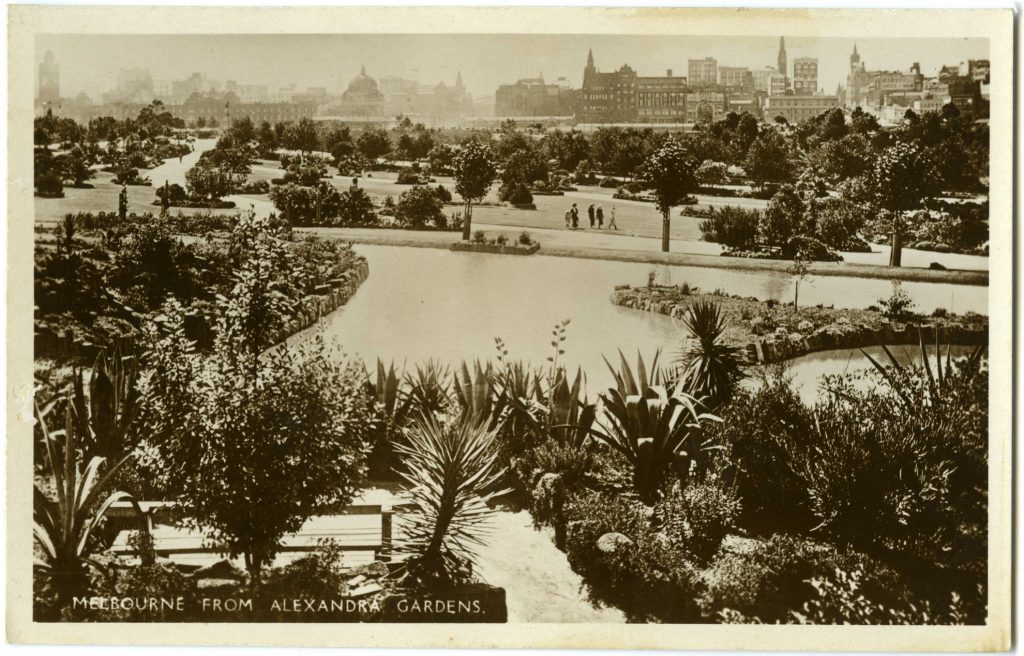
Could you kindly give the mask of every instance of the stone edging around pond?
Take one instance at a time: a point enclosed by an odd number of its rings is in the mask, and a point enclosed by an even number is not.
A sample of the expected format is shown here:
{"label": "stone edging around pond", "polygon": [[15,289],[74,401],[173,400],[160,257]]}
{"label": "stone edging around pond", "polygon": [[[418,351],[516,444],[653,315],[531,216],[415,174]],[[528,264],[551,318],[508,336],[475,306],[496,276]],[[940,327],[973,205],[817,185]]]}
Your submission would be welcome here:
{"label": "stone edging around pond", "polygon": [[540,244],[535,242],[527,246],[516,243],[510,243],[504,244],[468,242],[455,242],[451,244],[450,249],[454,251],[518,255],[531,255],[537,252],[540,248]]}
{"label": "stone edging around pond", "polygon": [[[877,311],[809,307],[793,313],[792,306],[721,294],[683,294],[674,287],[631,287],[627,285],[618,287],[611,294],[611,302],[619,306],[682,318],[688,300],[711,298],[721,304],[727,322],[730,313],[735,314],[735,306],[743,306],[741,310],[759,306],[762,314],[750,320],[757,321],[766,315],[770,320],[775,310],[775,319],[798,321],[795,331],[781,326],[769,334],[755,335],[751,329],[733,327],[724,336],[724,343],[740,348],[748,364],[769,364],[817,352],[885,345],[918,344],[922,337],[926,346],[935,345],[937,329],[940,345],[983,345],[988,343],[988,319],[979,315],[958,316],[950,314],[943,317],[919,317],[919,324],[891,321]],[[783,313],[791,313],[791,317],[778,317]]]}
{"label": "stone edging around pond", "polygon": [[284,335],[274,341],[278,343],[308,328],[316,323],[322,318],[345,304],[356,292],[369,275],[369,266],[365,258],[361,258],[358,262],[339,277],[328,281],[328,283],[317,287],[313,294],[305,296],[302,301],[302,306],[295,318],[287,324],[284,330]]}

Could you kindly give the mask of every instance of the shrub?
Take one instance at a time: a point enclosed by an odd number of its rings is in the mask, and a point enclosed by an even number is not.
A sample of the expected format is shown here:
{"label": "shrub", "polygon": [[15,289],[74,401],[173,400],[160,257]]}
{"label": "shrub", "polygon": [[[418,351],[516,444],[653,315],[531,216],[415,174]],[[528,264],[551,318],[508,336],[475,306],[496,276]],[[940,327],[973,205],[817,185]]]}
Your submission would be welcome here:
{"label": "shrub", "polygon": [[[566,504],[566,553],[570,566],[592,586],[592,594],[599,599],[611,602],[623,609],[631,621],[648,621],[652,618],[669,622],[692,621],[697,614],[693,598],[697,572],[682,550],[676,548],[651,528],[649,519],[642,505],[623,496],[588,491],[571,497]],[[598,540],[608,533],[620,533],[629,540],[610,553],[598,548]]]}
{"label": "shrub", "polygon": [[366,191],[358,187],[352,187],[341,193],[339,199],[338,224],[342,226],[352,226],[371,225],[377,223],[373,203]]}
{"label": "shrub", "polygon": [[473,242],[480,244],[484,244],[487,241],[485,232],[478,230],[473,232]]}
{"label": "shrub", "polygon": [[723,489],[718,479],[709,482],[693,483],[683,488],[677,484],[655,510],[665,517],[665,531],[674,544],[691,554],[695,561],[706,562],[718,551],[723,539],[732,527],[741,506],[734,492]]}
{"label": "shrub", "polygon": [[55,173],[48,173],[36,177],[35,182],[36,194],[42,197],[63,197],[63,183],[59,175]]}
{"label": "shrub", "polygon": [[415,187],[402,193],[399,199],[396,209],[396,218],[402,226],[415,229],[422,229],[429,223],[436,226],[439,220],[443,215],[443,205],[435,191],[427,187]]}
{"label": "shrub", "polygon": [[438,199],[443,203],[448,203],[452,201],[452,195],[450,191],[442,185],[439,184],[435,189]]}
{"label": "shrub", "polygon": [[495,244],[502,246],[506,245],[508,241],[508,237],[503,233],[498,235],[495,239]]}
{"label": "shrub", "polygon": [[603,177],[597,185],[601,188],[618,188],[620,183],[619,181],[611,177]]}
{"label": "shrub", "polygon": [[510,203],[515,206],[522,205],[527,205],[533,203],[533,197],[526,184],[516,180],[510,183],[502,185],[499,189],[498,196],[501,201]]}
{"label": "shrub", "polygon": [[177,184],[170,184],[170,185],[158,187],[155,192],[158,201],[162,201],[166,198],[168,205],[179,205],[183,203],[188,199],[188,195],[183,187]]}
{"label": "shrub", "polygon": [[425,184],[418,172],[411,169],[402,169],[398,174],[396,181],[396,184],[411,185],[416,185]]}
{"label": "shrub", "polygon": [[740,207],[724,206],[717,208],[710,208],[710,217],[701,222],[699,227],[704,241],[715,242],[729,248],[738,249],[750,249],[756,245],[760,212],[756,210],[746,210]]}
{"label": "shrub", "polygon": [[143,607],[138,610],[106,609],[88,611],[87,618],[92,621],[119,622],[155,622],[180,621],[196,617],[195,609],[199,608],[199,593],[193,580],[170,562],[161,562],[152,564],[129,567],[109,567],[104,572],[93,574],[91,592],[95,596],[106,597],[142,599],[152,598],[161,599],[183,598],[185,611],[169,611],[159,605],[155,608]]}
{"label": "shrub", "polygon": [[883,315],[891,319],[899,319],[907,316],[914,303],[908,292],[902,289],[902,283],[898,280],[892,280],[892,294],[887,298],[883,298],[877,299]]}
{"label": "shrub", "polygon": [[534,243],[529,233],[524,231],[519,234],[518,239],[518,243],[525,246],[529,246]]}
{"label": "shrub", "polygon": [[270,183],[265,180],[254,180],[252,181],[246,181],[236,187],[235,193],[244,194],[250,194],[257,195],[270,193]]}
{"label": "shrub", "polygon": [[742,526],[757,530],[784,530],[792,528],[809,528],[813,525],[806,488],[796,470],[800,453],[807,448],[813,418],[787,380],[779,374],[771,374],[763,379],[755,391],[739,390],[733,400],[718,411],[724,422],[710,427],[708,437],[722,446],[722,476],[734,484],[741,504],[739,522]]}
{"label": "shrub", "polygon": [[856,568],[869,573],[864,579],[862,592],[887,603],[897,603],[909,594],[904,582],[895,572],[876,561],[853,551],[837,551],[835,547],[813,542],[803,538],[780,534],[721,555],[703,575],[704,586],[698,602],[706,616],[738,615],[748,622],[789,623],[796,621],[793,613],[815,598],[816,590],[811,580],[829,577],[839,568]]}

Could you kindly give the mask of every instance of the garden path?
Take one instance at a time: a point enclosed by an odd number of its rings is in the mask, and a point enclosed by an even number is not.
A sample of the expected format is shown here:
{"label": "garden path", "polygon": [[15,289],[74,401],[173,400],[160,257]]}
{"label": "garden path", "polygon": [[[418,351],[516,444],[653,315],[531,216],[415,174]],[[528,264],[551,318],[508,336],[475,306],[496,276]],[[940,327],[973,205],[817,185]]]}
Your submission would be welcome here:
{"label": "garden path", "polygon": [[581,577],[571,569],[565,555],[555,547],[549,529],[538,531],[533,528],[530,515],[525,511],[515,512],[501,511],[491,521],[491,527],[478,556],[476,571],[488,583],[505,589],[509,623],[625,623],[625,617],[620,610],[590,603]]}
{"label": "garden path", "polygon": [[195,165],[202,153],[213,148],[216,143],[217,139],[197,139],[194,144],[193,152],[183,156],[180,161],[175,158],[165,160],[164,163],[143,174],[150,179],[154,188],[163,186],[165,182],[185,187],[185,173]]}

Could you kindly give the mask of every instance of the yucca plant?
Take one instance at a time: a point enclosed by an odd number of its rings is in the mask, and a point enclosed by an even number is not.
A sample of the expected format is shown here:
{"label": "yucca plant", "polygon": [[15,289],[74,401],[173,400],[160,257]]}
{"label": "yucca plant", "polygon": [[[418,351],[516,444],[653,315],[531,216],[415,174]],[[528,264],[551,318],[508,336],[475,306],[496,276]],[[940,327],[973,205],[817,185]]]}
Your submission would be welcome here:
{"label": "yucca plant", "polygon": [[482,546],[488,518],[493,514],[487,503],[509,491],[497,488],[505,470],[499,466],[494,431],[479,422],[455,421],[444,425],[435,416],[425,415],[415,421],[402,443],[396,445],[405,467],[402,477],[410,486],[410,497],[416,509],[406,515],[400,549],[410,555],[405,564],[405,574],[414,582],[427,586],[448,584],[465,580],[467,569],[474,563],[475,547]]}
{"label": "yucca plant", "polygon": [[599,439],[621,454],[630,464],[634,490],[644,504],[654,505],[668,473],[673,467],[685,484],[693,463],[710,447],[703,441],[701,424],[706,421],[720,421],[717,417],[700,411],[699,401],[676,385],[669,388],[661,384],[661,374],[657,367],[657,353],[649,369],[638,354],[636,376],[620,351],[621,364],[618,370],[606,361],[617,384],[602,395],[604,420],[597,435]]}
{"label": "yucca plant", "polygon": [[702,299],[688,305],[681,319],[691,336],[682,346],[676,362],[679,381],[686,392],[703,401],[710,408],[714,408],[730,399],[743,375],[740,349],[719,343],[719,339],[726,328],[720,305],[712,300]]}
{"label": "yucca plant", "polygon": [[89,378],[87,395],[81,372],[76,372],[73,384],[73,396],[76,407],[76,417],[82,424],[79,428],[79,434],[89,442],[83,445],[87,456],[115,458],[134,448],[138,436],[134,433],[138,429],[136,422],[140,406],[138,358],[126,347],[117,342],[109,354],[107,348],[101,349],[93,365]]}
{"label": "yucca plant", "polygon": [[34,523],[33,536],[40,556],[35,561],[35,568],[50,578],[59,599],[64,600],[83,590],[87,583],[85,567],[93,562],[91,550],[95,548],[94,533],[112,504],[130,498],[126,492],[111,491],[115,475],[132,455],[126,455],[101,474],[104,458],[92,457],[82,472],[77,453],[79,443],[74,404],[68,403],[65,410],[65,428],[51,432],[46,422],[46,412],[35,406],[35,415],[40,427],[46,450],[46,461],[55,499],[51,500],[46,490],[37,483],[34,488]]}
{"label": "yucca plant", "polygon": [[424,413],[433,414],[439,414],[447,411],[451,403],[451,394],[448,369],[435,360],[428,360],[423,366],[417,364],[413,372],[406,372],[404,377],[406,413],[410,416],[417,416]]}
{"label": "yucca plant", "polygon": [[[921,358],[921,368],[925,374],[927,385],[927,402],[932,406],[938,405],[947,391],[947,382],[952,371],[954,363],[951,353],[951,345],[947,344],[944,364],[939,339],[939,331],[935,329],[935,371],[933,372],[929,354],[923,338],[923,333],[919,328],[919,346]],[[861,352],[881,375],[898,397],[899,401],[908,412],[916,410],[918,406],[909,387],[913,370],[901,364],[886,345],[881,346],[888,359],[891,366],[887,368],[861,348]],[[981,358],[986,349],[983,344],[973,349],[960,366],[970,376],[977,372]]]}

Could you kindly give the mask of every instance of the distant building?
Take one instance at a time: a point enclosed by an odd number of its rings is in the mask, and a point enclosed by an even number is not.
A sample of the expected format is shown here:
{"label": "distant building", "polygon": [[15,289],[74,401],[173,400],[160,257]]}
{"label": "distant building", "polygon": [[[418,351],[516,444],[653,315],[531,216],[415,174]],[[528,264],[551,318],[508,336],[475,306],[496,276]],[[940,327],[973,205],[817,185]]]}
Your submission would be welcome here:
{"label": "distant building", "polygon": [[665,77],[636,77],[637,101],[637,121],[641,123],[684,123],[686,116],[687,86],[687,79],[682,77],[673,77],[673,71],[668,69]]}
{"label": "distant building", "polygon": [[39,66],[38,75],[37,99],[40,103],[47,104],[59,103],[60,99],[60,74],[59,67],[52,52],[47,50],[42,62]]}
{"label": "distant building", "polygon": [[777,70],[783,79],[782,83],[784,90],[789,88],[788,80],[786,79],[788,69],[787,60],[787,54],[785,48],[784,37],[780,37],[779,48],[777,58]]}
{"label": "distant building", "polygon": [[103,102],[108,103],[136,103],[147,104],[155,98],[153,80],[149,70],[142,68],[121,69],[118,74],[116,86],[114,90],[102,94]]}
{"label": "distant building", "polygon": [[536,78],[523,78],[514,83],[499,86],[495,94],[494,117],[530,117],[571,116],[575,114],[577,95],[565,84],[547,84],[541,76]]}
{"label": "distant building", "polygon": [[691,123],[707,124],[722,119],[727,112],[727,97],[724,92],[712,90],[691,90],[686,97],[686,122]]}
{"label": "distant building", "polygon": [[618,71],[607,73],[599,72],[594,65],[592,50],[588,55],[581,92],[579,120],[585,123],[602,123],[635,122],[637,117],[637,73],[625,63]]}
{"label": "distant building", "polygon": [[[233,80],[228,80],[224,87],[225,91],[234,93],[242,103],[267,103],[270,99],[269,90],[266,85],[241,85]],[[326,95],[326,90],[320,87],[320,96]]]}
{"label": "distant building", "polygon": [[707,57],[703,59],[690,59],[688,62],[688,82],[690,87],[710,86],[718,85],[718,69],[717,60],[711,57]]}
{"label": "distant building", "polygon": [[720,66],[718,70],[719,84],[728,91],[744,91],[748,92],[754,90],[754,82],[753,77],[748,67],[725,66]]}
{"label": "distant building", "polygon": [[386,116],[408,116],[431,126],[455,124],[473,112],[473,100],[463,84],[461,73],[457,73],[454,85],[449,86],[443,82],[430,86],[418,82],[397,77],[385,77],[380,80],[380,89],[384,96],[384,110]]}
{"label": "distant building", "polygon": [[338,113],[343,116],[378,117],[384,117],[384,96],[379,89],[376,81],[366,73],[365,67],[362,67],[359,75],[352,79],[342,96]]}
{"label": "distant building", "polygon": [[837,96],[814,95],[810,96],[785,95],[783,96],[771,96],[766,99],[764,114],[766,120],[773,120],[777,117],[785,118],[788,123],[797,123],[814,117],[830,109],[839,106]]}
{"label": "distant building", "polygon": [[818,91],[818,59],[809,57],[799,57],[794,59],[793,64],[794,71],[793,78],[793,91],[795,95],[815,95]]}
{"label": "distant building", "polygon": [[844,101],[847,107],[878,108],[890,103],[887,99],[891,95],[903,95],[922,91],[924,80],[918,63],[913,63],[908,71],[870,71],[861,60],[855,45],[850,60],[850,70],[848,74],[846,91]]}
{"label": "distant building", "polygon": [[[774,67],[766,67],[762,69],[756,69],[751,72],[751,79],[754,84],[754,90],[767,95],[771,92],[773,79],[777,79],[783,77],[778,74]],[[784,86],[782,91],[785,91]]]}

